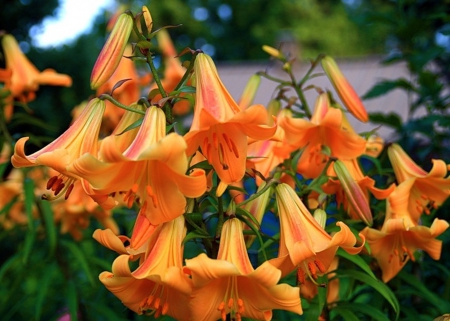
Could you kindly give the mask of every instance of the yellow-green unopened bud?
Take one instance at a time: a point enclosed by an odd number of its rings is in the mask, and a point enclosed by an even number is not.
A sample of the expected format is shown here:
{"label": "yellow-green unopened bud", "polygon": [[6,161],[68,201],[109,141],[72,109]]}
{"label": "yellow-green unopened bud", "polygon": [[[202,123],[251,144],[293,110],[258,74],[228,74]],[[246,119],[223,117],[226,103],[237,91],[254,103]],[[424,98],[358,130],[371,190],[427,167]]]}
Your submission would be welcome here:
{"label": "yellow-green unopened bud", "polygon": [[256,74],[255,74],[250,77],[244,90],[241,96],[239,103],[238,103],[242,110],[243,110],[247,108],[251,105],[253,101],[260,84],[261,80],[260,76]]}
{"label": "yellow-green unopened bud", "polygon": [[270,55],[275,58],[282,59],[282,60],[286,58],[284,56],[279,50],[267,45],[263,45],[262,47],[263,51],[264,51]]}
{"label": "yellow-green unopened bud", "polygon": [[334,162],[334,169],[336,173],[349,203],[351,207],[360,219],[365,222],[369,226],[371,226],[373,222],[371,211],[366,198],[361,188],[351,175],[343,162],[338,160]]}
{"label": "yellow-green unopened bud", "polygon": [[[144,19],[145,23],[145,25],[147,29],[145,33],[150,33],[152,30],[152,26],[153,22],[152,17],[148,8],[144,5],[142,8],[142,15]],[[137,24],[138,29],[140,33],[143,33],[142,27],[140,21],[138,21]]]}
{"label": "yellow-green unopened bud", "polygon": [[319,224],[322,228],[325,228],[326,224],[327,217],[327,213],[324,210],[320,209],[316,209],[314,212],[313,216],[314,218]]}
{"label": "yellow-green unopened bud", "polygon": [[108,81],[116,69],[121,59],[129,38],[133,25],[133,19],[130,15],[123,13],[118,18],[109,36],[98,57],[91,74],[91,88],[96,89]]}

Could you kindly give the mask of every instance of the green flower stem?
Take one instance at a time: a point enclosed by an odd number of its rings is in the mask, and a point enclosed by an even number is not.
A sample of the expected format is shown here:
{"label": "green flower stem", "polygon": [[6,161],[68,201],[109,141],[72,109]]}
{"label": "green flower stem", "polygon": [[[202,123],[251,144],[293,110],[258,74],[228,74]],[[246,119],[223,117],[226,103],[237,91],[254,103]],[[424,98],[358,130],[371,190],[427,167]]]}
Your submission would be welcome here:
{"label": "green flower stem", "polygon": [[275,184],[280,182],[276,179],[272,179],[258,192],[254,194],[244,201],[238,204],[239,207],[243,207],[246,204],[250,202],[255,199],[261,195]]}
{"label": "green flower stem", "polygon": [[218,197],[218,221],[216,229],[215,238],[216,240],[220,239],[222,228],[224,223],[224,219],[223,202],[222,196]]}
{"label": "green flower stem", "polygon": [[297,84],[297,82],[293,73],[292,74],[292,70],[289,70],[288,73],[291,80],[291,84],[290,84],[294,89],[297,94],[302,105],[302,108],[308,118],[312,117],[310,116],[312,115],[307,102],[303,93],[301,86]]}
{"label": "green flower stem", "polygon": [[140,114],[145,115],[145,113],[146,112],[135,109],[134,109],[122,104],[115,99],[111,96],[107,94],[103,94],[99,96],[98,99],[103,100],[107,100],[111,102],[118,107],[124,109],[128,111],[134,112]]}
{"label": "green flower stem", "polygon": [[199,52],[195,51],[194,51],[190,62],[188,67],[185,73],[180,81],[175,88],[174,91],[177,91],[182,87],[189,77],[190,74],[194,66],[194,63],[197,56]]}

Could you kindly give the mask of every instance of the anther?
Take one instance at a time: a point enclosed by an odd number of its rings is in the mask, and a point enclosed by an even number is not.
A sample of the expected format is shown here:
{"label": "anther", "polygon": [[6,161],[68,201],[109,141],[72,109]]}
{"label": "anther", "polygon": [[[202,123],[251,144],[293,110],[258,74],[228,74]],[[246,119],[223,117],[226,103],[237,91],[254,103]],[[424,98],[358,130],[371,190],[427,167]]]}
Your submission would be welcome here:
{"label": "anther", "polygon": [[52,176],[54,177],[51,177],[48,181],[46,186],[47,190],[51,189],[53,185],[58,178],[57,176]]}
{"label": "anther", "polygon": [[74,186],[73,182],[68,188],[65,194],[65,197],[64,197],[66,201],[68,199],[74,187]]}
{"label": "anther", "polygon": [[310,272],[314,279],[317,279],[316,269],[315,265],[311,262],[308,262],[308,268]]}

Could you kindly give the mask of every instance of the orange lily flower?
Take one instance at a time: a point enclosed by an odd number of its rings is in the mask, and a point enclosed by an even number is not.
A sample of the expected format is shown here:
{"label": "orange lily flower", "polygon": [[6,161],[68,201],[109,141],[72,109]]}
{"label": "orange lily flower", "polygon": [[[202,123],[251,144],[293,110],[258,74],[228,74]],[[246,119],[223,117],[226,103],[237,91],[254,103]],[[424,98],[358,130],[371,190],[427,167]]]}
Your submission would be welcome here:
{"label": "orange lily flower", "polygon": [[408,199],[414,185],[414,179],[408,179],[399,185],[393,193],[388,197],[385,221],[381,230],[366,227],[361,233],[365,236],[371,250],[371,254],[377,261],[382,271],[382,281],[387,282],[393,278],[403,267],[409,259],[415,261],[414,253],[417,249],[421,249],[428,253],[435,260],[439,260],[442,247],[442,241],[435,239],[448,228],[449,223],[444,220],[439,219],[435,219],[430,227],[420,226],[410,214],[408,207]]}
{"label": "orange lily flower", "polygon": [[[375,181],[371,178],[363,174],[357,159],[352,159],[350,160],[345,160],[341,161],[346,168],[351,179],[357,184],[358,184],[362,192],[362,197],[355,201],[366,204],[360,208],[366,208],[370,212],[369,202],[371,193],[376,199],[381,200],[385,199],[395,190],[395,184],[391,184],[387,189],[380,189],[375,186]],[[340,180],[331,178],[337,176],[333,166],[330,166],[327,174],[330,177],[327,183],[322,186],[323,191],[328,194],[335,194],[338,205],[343,204],[344,208],[352,219],[360,220],[361,218],[350,203]],[[368,220],[365,221],[369,221],[371,226],[372,219]]]}
{"label": "orange lily flower", "polygon": [[269,126],[267,112],[263,105],[254,105],[243,111],[233,99],[224,86],[219,77],[215,66],[212,60],[208,55],[202,53],[197,55],[194,66],[195,78],[197,89],[194,116],[190,130],[184,137],[188,145],[187,154],[191,155],[195,153],[200,145],[202,153],[214,168],[221,181],[217,194],[221,196],[227,185],[239,182],[245,174],[248,139],[263,140],[271,138],[275,133],[277,125]]}
{"label": "orange lily flower", "polygon": [[[28,156],[25,153],[25,143],[30,138],[24,137],[18,140],[15,146],[14,155],[10,158],[14,167],[28,167],[42,165],[49,167],[60,173],[60,176],[54,176],[47,182],[47,189],[52,191],[55,197],[65,193],[66,200],[73,188],[73,183],[80,177],[67,171],[66,167],[71,164],[76,159],[86,153],[97,154],[98,142],[98,135],[105,107],[105,102],[96,98],[89,102],[75,122],[60,136],[51,143],[40,150]],[[43,195],[47,199],[54,199],[51,196]]]}
{"label": "orange lily flower", "polygon": [[341,230],[330,236],[311,214],[302,202],[294,190],[288,184],[281,184],[276,187],[276,197],[281,228],[281,235],[279,252],[277,258],[270,260],[273,265],[281,270],[283,277],[298,268],[304,279],[306,274],[313,279],[317,278],[317,275],[325,273],[328,269],[339,246],[351,254],[356,254],[360,252],[364,244],[364,239],[362,236],[362,245],[355,247],[357,240],[347,225],[342,222],[335,223]]}
{"label": "orange lily flower", "polygon": [[342,101],[352,115],[353,115],[359,120],[363,122],[368,122],[368,115],[366,110],[361,100],[351,85],[341,71],[333,58],[329,56],[325,56],[322,60],[322,66],[325,72]]}
{"label": "orange lily flower", "polygon": [[[47,69],[41,72],[31,63],[21,50],[15,38],[10,33],[2,36],[2,45],[5,57],[6,70],[0,69],[0,82],[4,82],[7,89],[11,91],[11,95],[23,102],[28,102],[34,100],[35,96],[35,91],[37,91],[40,85],[45,85],[64,86],[69,87],[72,83],[72,79],[68,75],[56,73],[56,71],[52,69]],[[12,101],[9,108],[12,109]]]}
{"label": "orange lily flower", "polygon": [[[267,178],[274,169],[285,160],[289,158],[291,154],[296,148],[292,146],[286,141],[284,128],[281,126],[282,120],[286,117],[292,117],[292,112],[288,109],[282,109],[279,113],[277,118],[280,123],[274,136],[277,139],[258,141],[250,144],[248,148],[248,156],[250,157],[247,161],[247,166],[256,170],[263,176]],[[256,175],[256,181],[257,185],[260,185],[262,178]]]}
{"label": "orange lily flower", "polygon": [[299,292],[299,288],[290,286],[286,284],[277,284],[281,276],[281,272],[266,261],[255,270],[249,260],[242,232],[242,224],[237,218],[231,218],[224,223],[222,230],[222,236],[217,260],[208,258],[204,253],[192,259],[187,259],[184,271],[192,276],[193,290],[191,297],[190,307],[192,320],[215,321],[219,319],[225,321],[229,312],[232,320],[240,320],[244,317],[260,320],[272,320],[272,309],[281,309],[302,314]]}
{"label": "orange lily flower", "polygon": [[409,179],[413,179],[414,183],[409,194],[410,197],[408,207],[409,213],[416,222],[419,220],[422,213],[430,214],[430,210],[439,206],[450,196],[450,177],[446,177],[448,171],[447,166],[443,160],[432,160],[433,166],[429,173],[428,173],[417,165],[405,152],[398,144],[392,144],[388,149],[388,155],[392,165],[398,182],[401,183]]}
{"label": "orange lily flower", "polygon": [[92,155],[87,154],[72,163],[69,170],[73,173],[86,179],[89,183],[93,195],[104,195],[115,193],[125,192],[124,201],[130,208],[136,199],[146,210],[146,214],[151,224],[156,225],[169,221],[184,213],[186,202],[186,197],[200,197],[206,191],[206,180],[204,170],[194,169],[189,176],[185,174],[188,168],[188,160],[185,153],[186,143],[180,135],[173,133],[166,136],[166,120],[163,111],[155,106],[148,108],[138,132],[129,146],[124,150],[122,149],[124,138],[114,135],[106,137],[101,144],[99,156],[101,160]]}
{"label": "orange lily flower", "polygon": [[329,148],[331,152],[330,156],[335,157],[341,160],[352,159],[362,155],[365,150],[366,141],[350,129],[343,127],[344,122],[341,110],[330,107],[329,99],[326,93],[319,95],[316,101],[314,113],[310,121],[303,119],[296,119],[288,117],[283,118],[280,122],[280,126],[284,128],[287,141],[297,148],[304,148],[303,152],[299,160],[297,167],[297,172],[307,178],[314,178],[320,175],[329,157],[320,151],[324,145]]}
{"label": "orange lily flower", "polygon": [[379,136],[373,135],[371,135],[367,140],[366,146],[366,150],[364,154],[374,158],[378,157],[382,151],[384,147],[384,139]]}
{"label": "orange lily flower", "polygon": [[130,309],[139,314],[152,314],[156,317],[163,315],[168,315],[178,320],[190,320],[188,307],[189,297],[192,288],[190,279],[183,273],[182,268],[183,249],[182,242],[186,234],[184,219],[181,215],[172,221],[162,224],[149,239],[145,258],[141,260],[138,268],[131,273],[129,265],[130,255],[121,255],[115,260],[112,267],[112,272],[102,272],[99,277],[101,282]]}

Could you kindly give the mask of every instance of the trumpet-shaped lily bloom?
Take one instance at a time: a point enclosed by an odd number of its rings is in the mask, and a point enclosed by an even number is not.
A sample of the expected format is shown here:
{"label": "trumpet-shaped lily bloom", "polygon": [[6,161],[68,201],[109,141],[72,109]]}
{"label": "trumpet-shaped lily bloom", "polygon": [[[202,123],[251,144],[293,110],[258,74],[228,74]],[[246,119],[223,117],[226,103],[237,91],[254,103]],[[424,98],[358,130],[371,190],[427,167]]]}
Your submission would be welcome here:
{"label": "trumpet-shaped lily bloom", "polygon": [[139,314],[154,314],[156,318],[161,315],[168,315],[178,320],[189,320],[188,299],[192,289],[190,279],[182,272],[182,264],[183,250],[182,241],[186,234],[184,219],[182,216],[163,224],[155,231],[149,240],[148,249],[144,259],[140,261],[139,267],[131,272],[129,265],[130,255],[121,255],[115,260],[112,267],[112,272],[102,272],[99,277],[101,282],[129,308]]}
{"label": "trumpet-shaped lily bloom", "polygon": [[430,210],[439,206],[450,196],[450,177],[447,177],[447,166],[443,160],[433,160],[433,166],[430,172],[428,173],[417,165],[398,144],[392,144],[388,149],[388,155],[394,170],[398,182],[401,183],[409,179],[415,180],[409,195],[408,211],[415,221],[418,221],[422,213],[430,214]]}
{"label": "trumpet-shaped lily bloom", "polygon": [[366,145],[366,141],[352,130],[343,126],[343,118],[342,111],[335,108],[331,108],[327,94],[323,93],[317,98],[314,113],[310,121],[303,119],[298,119],[287,117],[283,118],[279,125],[284,128],[287,141],[295,147],[304,149],[297,166],[297,172],[307,178],[314,178],[320,175],[329,157],[321,151],[324,146],[329,148],[331,153],[330,156],[343,160],[356,158],[364,153]]}
{"label": "trumpet-shaped lily bloom", "polygon": [[[184,136],[188,145],[187,154],[192,156],[200,146],[203,154],[219,176],[222,185],[227,185],[239,182],[245,175],[248,139],[263,140],[271,138],[275,133],[277,125],[269,126],[267,112],[263,105],[254,105],[243,111],[232,98],[219,78],[216,68],[212,60],[208,55],[202,53],[197,55],[194,65],[196,92],[196,100],[193,121],[189,132]],[[218,195],[225,190],[222,186],[218,191]]]}
{"label": "trumpet-shaped lily bloom", "polygon": [[7,89],[11,91],[11,96],[23,102],[27,102],[32,101],[35,97],[35,93],[38,89],[40,85],[71,86],[73,80],[68,75],[56,73],[56,71],[52,69],[47,69],[41,72],[31,63],[21,50],[16,40],[12,35],[7,34],[2,36],[2,45],[5,57],[6,70],[0,69],[0,82],[4,82]]}
{"label": "trumpet-shaped lily bloom", "polygon": [[[29,138],[25,137],[18,140],[15,146],[15,151],[11,159],[13,166],[18,167],[28,167],[42,165],[49,167],[60,173],[60,175],[51,177],[47,184],[47,189],[51,190],[56,196],[65,194],[66,199],[73,188],[74,181],[80,177],[67,171],[66,167],[76,159],[86,153],[97,154],[98,146],[98,135],[105,107],[105,102],[96,98],[89,102],[75,122],[62,135],[40,150],[28,156],[25,153],[25,143]],[[54,197],[46,195],[45,198],[50,199]]]}
{"label": "trumpet-shaped lily bloom", "polygon": [[281,234],[278,258],[270,260],[271,263],[282,271],[283,277],[298,268],[299,272],[309,276],[315,279],[317,275],[325,273],[328,269],[339,246],[351,254],[356,254],[360,252],[364,244],[364,237],[361,246],[355,247],[357,240],[347,225],[342,222],[335,223],[341,230],[330,236],[311,214],[302,202],[294,190],[288,184],[281,184],[276,187],[276,197],[281,228]]}
{"label": "trumpet-shaped lily bloom", "polygon": [[224,223],[217,260],[210,259],[203,253],[193,259],[186,260],[184,271],[192,276],[193,290],[190,304],[191,320],[215,321],[219,319],[225,321],[228,313],[232,320],[240,320],[244,317],[260,320],[272,320],[272,309],[282,309],[301,314],[302,310],[299,293],[299,288],[290,286],[286,284],[277,284],[281,276],[281,272],[267,262],[264,263],[255,270],[249,260],[242,233],[242,224],[237,218],[232,218]]}
{"label": "trumpet-shaped lily bloom", "polygon": [[146,214],[151,224],[156,225],[169,221],[184,213],[186,202],[186,197],[199,197],[206,191],[206,180],[204,170],[197,169],[186,175],[188,167],[188,160],[185,153],[186,143],[182,137],[174,132],[166,136],[166,119],[162,110],[154,106],[148,108],[138,132],[131,144],[124,150],[120,149],[122,137],[114,135],[106,137],[102,142],[99,153],[101,160],[92,155],[87,154],[75,161],[68,169],[76,175],[83,177],[89,182],[93,194],[103,195],[107,194],[125,192],[124,201],[130,207],[136,199],[146,210]]}
{"label": "trumpet-shaped lily bloom", "polygon": [[393,278],[403,267],[408,260],[415,260],[414,253],[417,249],[421,249],[428,253],[433,259],[439,260],[443,243],[435,238],[441,234],[448,228],[449,223],[444,220],[439,219],[435,219],[430,227],[421,226],[416,223],[414,218],[410,214],[408,208],[408,199],[414,184],[414,179],[408,179],[399,185],[393,193],[388,198],[385,220],[381,230],[366,227],[361,233],[365,236],[371,250],[371,254],[377,261],[382,271],[382,281],[387,282]]}
{"label": "trumpet-shaped lily bloom", "polygon": [[[367,208],[370,212],[369,203],[371,193],[376,199],[381,200],[385,199],[395,190],[395,184],[391,184],[387,189],[382,189],[375,187],[375,181],[368,176],[365,176],[361,170],[359,163],[357,159],[353,159],[341,161],[346,168],[348,172],[350,179],[360,186],[361,193],[359,199],[355,199],[354,203],[359,204],[359,202],[366,204],[360,208]],[[360,220],[361,216],[349,202],[349,196],[354,197],[356,196],[351,189],[346,193],[342,183],[338,178],[337,180],[330,178],[328,182],[322,186],[323,191],[328,194],[336,194],[336,200],[338,205],[343,204],[344,208],[352,219]],[[335,177],[337,175],[332,166],[330,166],[328,172],[328,176]],[[347,195],[349,191],[352,195]]]}

